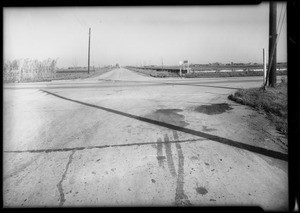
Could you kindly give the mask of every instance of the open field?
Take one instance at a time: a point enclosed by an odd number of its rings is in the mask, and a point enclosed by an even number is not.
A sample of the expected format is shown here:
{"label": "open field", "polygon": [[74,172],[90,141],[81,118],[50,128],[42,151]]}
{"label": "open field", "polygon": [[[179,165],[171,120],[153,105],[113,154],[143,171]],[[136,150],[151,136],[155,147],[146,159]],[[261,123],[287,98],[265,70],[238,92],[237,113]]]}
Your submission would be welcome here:
{"label": "open field", "polygon": [[[187,78],[208,78],[229,77],[235,77],[256,76],[263,76],[263,71],[229,71],[231,70],[225,72],[219,71],[193,71],[189,73],[182,74],[182,77]],[[175,68],[166,69],[166,71],[162,71],[154,69],[146,68],[127,67],[127,69],[143,74],[149,76],[158,78],[175,77],[180,77],[179,74],[179,69]],[[283,75],[287,75],[287,71],[285,70],[280,70],[280,68],[278,68],[277,72],[276,72],[278,76]],[[245,68],[247,70],[251,70],[246,68]]]}
{"label": "open field", "polygon": [[[261,71],[246,71],[238,72],[235,71],[231,72],[195,72],[184,74],[183,76],[187,78],[204,78],[217,77],[215,78],[222,77],[236,77],[255,76],[263,76],[263,72]],[[277,70],[277,72],[276,72],[278,76],[283,75],[287,75],[287,71],[281,71]]]}
{"label": "open field", "polygon": [[[197,72],[201,71],[204,72],[209,72],[213,71],[218,72],[226,72],[231,71],[235,72],[250,71],[263,71],[263,65],[261,64],[241,64],[229,65],[221,64],[217,65],[213,64],[190,64],[189,67],[190,67],[192,71]],[[153,66],[134,67],[136,68],[143,69],[160,71],[164,70],[172,72],[178,72],[180,68],[180,66],[163,66],[165,67],[152,65]],[[277,69],[280,70],[287,70],[287,64],[285,63],[277,63]]]}

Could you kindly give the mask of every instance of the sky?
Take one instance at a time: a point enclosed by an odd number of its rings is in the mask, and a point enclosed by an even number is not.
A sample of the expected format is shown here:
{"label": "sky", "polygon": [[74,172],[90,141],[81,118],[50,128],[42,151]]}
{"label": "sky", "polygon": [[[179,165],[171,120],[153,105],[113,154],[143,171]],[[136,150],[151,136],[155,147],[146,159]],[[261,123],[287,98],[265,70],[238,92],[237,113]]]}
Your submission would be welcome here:
{"label": "sky", "polygon": [[[4,60],[23,59],[27,58],[42,60],[49,58],[58,59],[57,64],[59,68],[74,66],[87,66],[88,56],[88,50],[89,28],[91,28],[91,65],[98,66],[114,65],[118,63],[123,66],[130,65],[178,65],[179,61],[186,60],[194,64],[199,64],[219,62],[224,63],[236,62],[247,63],[263,63],[263,47],[268,52],[269,24],[269,3],[265,2],[258,5],[224,6],[182,6],[104,7],[36,7],[4,8],[3,15],[3,34]],[[277,49],[277,62],[287,62],[286,3],[278,1],[277,6],[278,33],[282,23]]]}

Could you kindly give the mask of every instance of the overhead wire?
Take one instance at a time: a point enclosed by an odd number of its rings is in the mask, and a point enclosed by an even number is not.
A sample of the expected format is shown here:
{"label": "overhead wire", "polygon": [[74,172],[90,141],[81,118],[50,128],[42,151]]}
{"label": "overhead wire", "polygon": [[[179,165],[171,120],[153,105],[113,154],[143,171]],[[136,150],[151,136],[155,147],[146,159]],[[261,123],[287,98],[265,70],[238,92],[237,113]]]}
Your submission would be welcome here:
{"label": "overhead wire", "polygon": [[281,19],[282,12],[283,6],[285,4],[282,4],[280,12],[279,21],[278,19],[277,29],[278,29]]}

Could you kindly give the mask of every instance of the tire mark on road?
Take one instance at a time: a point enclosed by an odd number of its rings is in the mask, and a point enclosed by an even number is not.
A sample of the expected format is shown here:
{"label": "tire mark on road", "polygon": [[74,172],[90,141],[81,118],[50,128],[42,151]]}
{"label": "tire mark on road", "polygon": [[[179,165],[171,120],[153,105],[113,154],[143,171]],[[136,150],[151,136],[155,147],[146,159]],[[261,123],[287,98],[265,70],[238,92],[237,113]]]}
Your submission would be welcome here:
{"label": "tire mark on road", "polygon": [[158,163],[160,167],[164,168],[164,162],[165,156],[163,156],[163,149],[162,151],[163,146],[161,138],[160,137],[157,141],[157,157]]}
{"label": "tire mark on road", "polygon": [[69,166],[73,158],[73,156],[75,152],[75,150],[73,150],[69,157],[69,160],[67,164],[64,172],[61,179],[57,185],[58,190],[60,195],[60,199],[59,206],[63,206],[64,202],[66,201],[65,196],[63,190],[62,184],[65,178],[68,171]]}
{"label": "tire mark on road", "polygon": [[251,145],[243,143],[229,139],[206,133],[186,128],[170,124],[164,122],[158,121],[143,117],[134,115],[127,113],[104,107],[75,100],[58,95],[44,90],[40,90],[62,99],[76,103],[91,107],[100,109],[109,112],[119,115],[145,122],[160,126],[174,130],[179,131],[193,135],[205,138],[209,140],[217,142],[231,146],[241,149],[247,150],[252,152],[260,154],[274,158],[286,161],[288,161],[288,155],[283,153],[260,147],[258,147]]}
{"label": "tire mark on road", "polygon": [[3,181],[4,181],[9,178],[11,178],[11,177],[16,175],[23,171],[34,162],[40,157],[41,157],[41,154],[38,155],[34,157],[33,158],[33,159],[28,162],[22,163],[23,164],[18,164],[11,173],[7,175],[3,175]]}
{"label": "tire mark on road", "polygon": [[[175,204],[179,206],[184,206],[188,205],[188,206],[192,205],[189,200],[187,196],[184,191],[184,156],[182,151],[181,146],[179,143],[175,143],[178,155],[178,169],[177,184],[175,198]],[[173,131],[173,135],[175,140],[178,140],[178,136],[177,131]]]}
{"label": "tire mark on road", "polygon": [[165,134],[164,138],[165,144],[164,142],[165,148],[165,150],[167,158],[167,162],[169,170],[172,176],[175,177],[177,176],[174,164],[172,153],[171,147],[171,143],[169,143],[169,138],[167,134]]}

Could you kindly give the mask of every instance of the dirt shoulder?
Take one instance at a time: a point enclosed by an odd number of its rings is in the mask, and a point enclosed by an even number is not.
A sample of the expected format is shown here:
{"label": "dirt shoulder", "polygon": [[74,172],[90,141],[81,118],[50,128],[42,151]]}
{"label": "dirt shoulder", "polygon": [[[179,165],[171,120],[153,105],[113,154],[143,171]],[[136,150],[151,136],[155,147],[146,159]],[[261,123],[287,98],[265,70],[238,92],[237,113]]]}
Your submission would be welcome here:
{"label": "dirt shoulder", "polygon": [[282,82],[276,85],[275,89],[270,87],[266,89],[268,90],[263,90],[259,88],[241,89],[232,94],[227,98],[241,104],[250,106],[255,109],[266,113],[279,132],[287,136],[288,132],[287,123],[287,82],[283,79]]}

